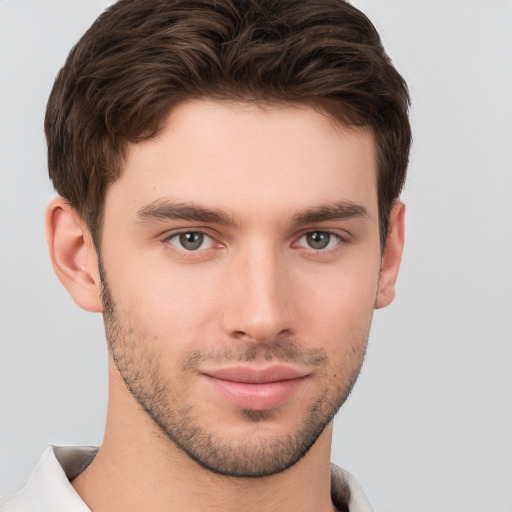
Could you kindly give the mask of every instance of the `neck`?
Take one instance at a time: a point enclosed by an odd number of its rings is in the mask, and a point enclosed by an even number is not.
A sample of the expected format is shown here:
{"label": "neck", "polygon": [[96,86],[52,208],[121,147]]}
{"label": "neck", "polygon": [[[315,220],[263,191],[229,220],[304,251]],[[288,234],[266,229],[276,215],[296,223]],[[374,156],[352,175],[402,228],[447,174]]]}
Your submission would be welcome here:
{"label": "neck", "polygon": [[330,512],[334,511],[330,496],[330,451],[332,427],[328,426],[305,457],[289,469],[271,476],[256,478],[227,477],[215,474],[197,464],[163,434],[148,415],[140,408],[119,379],[111,379],[108,416],[104,440],[95,459],[87,469],[72,482],[75,489],[90,509],[96,512],[107,512],[149,510],[153,512],[166,512],[178,510],[220,512],[233,512],[241,509],[280,512],[315,511]]}

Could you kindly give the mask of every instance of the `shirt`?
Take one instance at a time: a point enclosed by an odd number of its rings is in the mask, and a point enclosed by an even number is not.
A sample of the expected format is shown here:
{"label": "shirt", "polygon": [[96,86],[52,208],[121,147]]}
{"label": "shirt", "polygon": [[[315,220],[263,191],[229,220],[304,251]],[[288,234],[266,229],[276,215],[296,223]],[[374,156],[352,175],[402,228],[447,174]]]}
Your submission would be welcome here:
{"label": "shirt", "polygon": [[[0,499],[0,512],[91,512],[71,485],[70,481],[80,474],[90,463],[99,449],[95,447],[61,447],[49,446],[45,450],[38,464],[32,473],[24,487],[13,495]],[[360,486],[352,475],[339,467],[331,464],[331,494],[333,502],[340,512],[373,512]]]}

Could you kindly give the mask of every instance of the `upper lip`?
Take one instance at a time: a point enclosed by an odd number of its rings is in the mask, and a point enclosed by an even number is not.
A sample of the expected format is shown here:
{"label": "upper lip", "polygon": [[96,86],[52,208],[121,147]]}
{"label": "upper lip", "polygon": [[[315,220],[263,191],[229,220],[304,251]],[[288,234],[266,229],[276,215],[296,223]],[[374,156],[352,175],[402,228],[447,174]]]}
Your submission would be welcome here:
{"label": "upper lip", "polygon": [[215,378],[233,382],[243,383],[262,384],[296,379],[304,377],[310,372],[301,370],[285,365],[274,365],[263,368],[251,367],[250,366],[235,366],[203,371],[205,375]]}

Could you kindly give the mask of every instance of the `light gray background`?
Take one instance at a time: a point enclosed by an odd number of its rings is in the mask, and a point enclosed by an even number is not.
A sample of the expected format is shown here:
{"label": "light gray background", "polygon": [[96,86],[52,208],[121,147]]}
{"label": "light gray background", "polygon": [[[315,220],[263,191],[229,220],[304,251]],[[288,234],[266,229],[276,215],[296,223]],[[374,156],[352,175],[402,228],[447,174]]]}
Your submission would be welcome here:
{"label": "light gray background", "polygon": [[[414,106],[412,114],[415,141],[405,199],[408,205],[408,236],[396,302],[391,307],[376,313],[367,361],[355,391],[337,418],[332,460],[356,474],[374,506],[382,512],[512,512],[512,4],[511,0],[360,0],[355,2],[375,23],[392,58],[410,84]],[[43,226],[43,211],[53,192],[46,178],[45,146],[42,127],[45,103],[54,78],[72,45],[109,1],[105,0],[0,0],[0,494],[9,493],[22,485],[46,444],[98,444],[101,440],[106,408],[106,356],[101,317],[79,310],[53,275],[47,254]]]}

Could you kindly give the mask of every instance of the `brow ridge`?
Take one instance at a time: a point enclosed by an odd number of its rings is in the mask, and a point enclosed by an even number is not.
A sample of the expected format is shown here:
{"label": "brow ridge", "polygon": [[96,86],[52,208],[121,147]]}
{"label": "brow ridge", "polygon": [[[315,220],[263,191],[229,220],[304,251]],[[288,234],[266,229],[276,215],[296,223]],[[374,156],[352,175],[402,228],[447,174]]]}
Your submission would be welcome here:
{"label": "brow ridge", "polygon": [[[200,206],[192,203],[174,201],[166,199],[159,199],[140,208],[136,215],[137,219],[143,223],[155,220],[163,220],[170,219],[212,223],[224,225],[235,226],[239,224],[233,216],[222,210]],[[291,225],[300,225],[311,224],[333,220],[340,220],[358,218],[369,218],[368,209],[359,203],[348,201],[342,201],[304,210],[294,215],[291,220]]]}

